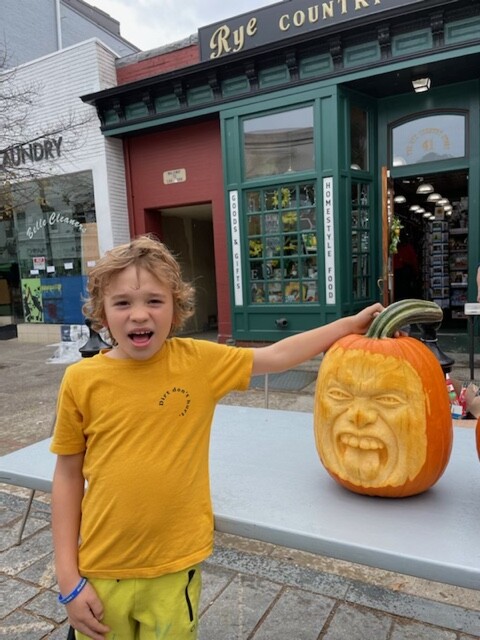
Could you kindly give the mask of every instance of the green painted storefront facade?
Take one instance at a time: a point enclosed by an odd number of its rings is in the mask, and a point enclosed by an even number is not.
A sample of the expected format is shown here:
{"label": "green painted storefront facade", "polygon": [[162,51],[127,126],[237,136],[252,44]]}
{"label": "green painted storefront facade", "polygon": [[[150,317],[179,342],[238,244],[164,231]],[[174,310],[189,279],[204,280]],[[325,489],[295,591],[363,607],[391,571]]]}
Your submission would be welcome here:
{"label": "green painted storefront facade", "polygon": [[[326,35],[312,31],[258,50],[254,48],[84,97],[97,107],[105,136],[125,137],[211,118],[220,120],[227,226],[231,260],[217,268],[230,269],[232,336],[239,341],[270,341],[353,312],[381,297],[378,281],[384,272],[385,221],[383,208],[382,167],[387,168],[396,185],[426,176],[461,175],[468,204],[467,267],[468,283],[463,283],[469,302],[476,299],[475,271],[480,258],[480,8],[477,2],[426,2],[405,4],[405,11],[384,12],[356,25],[353,19]],[[465,124],[464,156],[448,157],[395,166],[392,145],[392,129],[400,123],[424,119],[435,115],[462,114]],[[261,123],[280,122],[284,115],[287,129],[289,116],[312,119],[299,168],[270,169],[264,155],[262,168],[255,162],[249,175],[249,154],[253,153],[246,142],[250,127],[261,141]],[[364,167],[356,163],[355,119],[351,113],[360,114],[363,123]],[[414,94],[410,80],[422,76],[433,79],[429,92]],[[282,141],[271,136],[268,143],[281,147]]]}

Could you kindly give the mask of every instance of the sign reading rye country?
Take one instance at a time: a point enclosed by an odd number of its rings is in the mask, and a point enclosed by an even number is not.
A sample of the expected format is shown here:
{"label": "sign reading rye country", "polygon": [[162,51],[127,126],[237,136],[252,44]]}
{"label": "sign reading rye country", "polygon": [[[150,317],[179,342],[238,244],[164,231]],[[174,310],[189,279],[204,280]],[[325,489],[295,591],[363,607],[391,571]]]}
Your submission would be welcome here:
{"label": "sign reading rye country", "polygon": [[331,28],[346,22],[362,18],[374,18],[376,14],[389,10],[401,10],[408,5],[421,2],[424,0],[326,0],[319,2],[308,0],[284,0],[284,1],[198,29],[201,62],[266,45],[309,32],[329,27]]}

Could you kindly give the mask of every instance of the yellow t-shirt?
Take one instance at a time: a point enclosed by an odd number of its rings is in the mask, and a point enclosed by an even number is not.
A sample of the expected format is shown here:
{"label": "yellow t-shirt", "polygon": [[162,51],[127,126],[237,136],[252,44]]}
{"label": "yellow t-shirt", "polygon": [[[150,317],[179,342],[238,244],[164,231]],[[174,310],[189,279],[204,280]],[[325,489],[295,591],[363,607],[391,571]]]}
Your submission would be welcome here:
{"label": "yellow t-shirt", "polygon": [[208,466],[209,444],[212,418],[217,401],[231,390],[245,390],[249,385],[253,360],[253,350],[230,347],[212,342],[182,338],[166,340],[160,352],[147,361],[117,360],[102,354],[80,361],[67,368],[60,390],[56,425],[51,450],[54,454],[67,455],[85,452],[83,471],[87,486],[83,500],[79,553],[79,569],[82,576],[108,578],[155,577],[184,569],[203,560],[211,553],[213,542],[213,523]]}

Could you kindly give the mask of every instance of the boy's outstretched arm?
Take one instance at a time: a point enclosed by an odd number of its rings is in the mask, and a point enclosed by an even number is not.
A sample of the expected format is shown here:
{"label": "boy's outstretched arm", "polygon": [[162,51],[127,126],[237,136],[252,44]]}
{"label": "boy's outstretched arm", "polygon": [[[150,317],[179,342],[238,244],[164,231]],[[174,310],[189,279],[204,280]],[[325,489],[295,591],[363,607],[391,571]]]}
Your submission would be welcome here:
{"label": "boy's outstretched arm", "polygon": [[[56,464],[52,490],[52,528],[57,580],[60,592],[64,596],[70,594],[80,582],[81,578],[78,569],[78,548],[81,514],[81,504],[84,492],[84,480],[82,472],[84,453],[73,455],[58,455]],[[104,640],[106,634],[109,630],[107,626],[100,622],[103,615],[103,606],[95,591],[88,582],[77,596],[66,605],[67,612],[71,626],[94,640]]]}
{"label": "boy's outstretched arm", "polygon": [[254,349],[254,355],[252,375],[258,375],[283,371],[298,365],[324,352],[338,339],[349,334],[364,334],[368,329],[374,317],[384,309],[380,303],[375,303],[355,315],[342,318],[320,327],[288,337],[268,346]]}

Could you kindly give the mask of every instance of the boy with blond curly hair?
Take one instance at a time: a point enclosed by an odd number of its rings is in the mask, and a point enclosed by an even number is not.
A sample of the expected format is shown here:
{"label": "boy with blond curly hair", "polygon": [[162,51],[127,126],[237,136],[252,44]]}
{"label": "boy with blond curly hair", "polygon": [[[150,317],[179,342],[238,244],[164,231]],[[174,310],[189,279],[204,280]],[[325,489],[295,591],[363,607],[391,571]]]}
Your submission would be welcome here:
{"label": "boy with blond curly hair", "polygon": [[57,456],[52,495],[52,520],[57,580],[76,639],[111,640],[192,640],[197,637],[201,562],[211,553],[213,544],[213,520],[208,471],[209,437],[215,406],[231,390],[247,390],[252,375],[284,371],[327,350],[332,343],[348,333],[364,333],[382,306],[377,303],[354,315],[260,348],[239,348],[195,339],[174,337],[194,311],[194,289],[182,279],[179,263],[163,244],[147,235],[109,251],[91,271],[84,313],[94,328],[108,330],[114,347],[68,367],[60,389],[55,429],[51,449]]}

